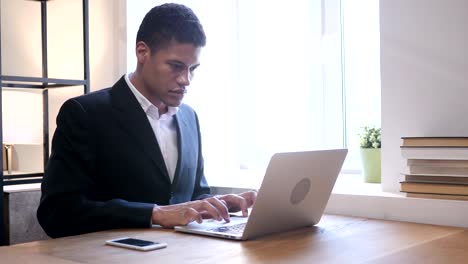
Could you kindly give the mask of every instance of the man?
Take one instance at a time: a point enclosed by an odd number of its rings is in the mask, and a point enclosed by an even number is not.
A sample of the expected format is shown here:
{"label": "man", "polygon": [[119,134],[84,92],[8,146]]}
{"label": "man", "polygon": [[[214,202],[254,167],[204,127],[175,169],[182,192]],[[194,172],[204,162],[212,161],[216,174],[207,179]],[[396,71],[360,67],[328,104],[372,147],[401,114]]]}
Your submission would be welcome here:
{"label": "man", "polygon": [[206,41],[203,29],[196,15],[187,7],[175,4],[165,4],[154,8],[147,13],[140,26],[136,42],[137,67],[135,72],[125,75],[113,87],[68,100],[61,108],[57,118],[57,125],[52,144],[52,153],[44,175],[41,200],[37,215],[40,224],[50,237],[59,237],[117,228],[149,227],[154,223],[169,228],[208,218],[229,221],[228,211],[242,211],[245,216],[248,209],[256,200],[256,192],[248,192],[237,195],[212,196],[204,175],[199,125],[196,113],[188,106],[181,103],[195,71],[199,64],[199,54]]}

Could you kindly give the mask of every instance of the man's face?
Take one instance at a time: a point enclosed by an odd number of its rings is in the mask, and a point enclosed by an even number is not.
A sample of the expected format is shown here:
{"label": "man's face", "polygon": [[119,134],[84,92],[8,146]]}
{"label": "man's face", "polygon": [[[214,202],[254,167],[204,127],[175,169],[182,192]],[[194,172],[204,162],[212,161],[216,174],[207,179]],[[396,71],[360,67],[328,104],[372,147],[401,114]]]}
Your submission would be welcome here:
{"label": "man's face", "polygon": [[196,47],[192,44],[180,44],[175,41],[171,41],[169,45],[154,52],[150,52],[149,47],[146,54],[143,58],[141,70],[142,92],[147,98],[161,110],[169,106],[175,107],[180,105],[186,91],[186,87],[189,86],[195,69],[199,66],[199,55],[202,48]]}

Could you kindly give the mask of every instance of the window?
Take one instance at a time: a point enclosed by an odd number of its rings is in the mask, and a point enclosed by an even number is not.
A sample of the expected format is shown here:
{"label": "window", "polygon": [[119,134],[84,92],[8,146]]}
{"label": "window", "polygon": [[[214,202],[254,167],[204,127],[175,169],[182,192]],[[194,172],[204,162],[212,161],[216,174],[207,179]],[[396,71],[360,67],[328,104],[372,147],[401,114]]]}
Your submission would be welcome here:
{"label": "window", "polygon": [[[279,1],[257,0],[230,0],[214,1],[187,0],[178,2],[191,7],[201,20],[207,35],[207,45],[201,53],[201,64],[184,100],[198,112],[201,125],[206,174],[210,185],[224,185],[232,180],[259,184],[271,155],[276,152],[336,148],[343,148],[347,142],[352,140],[347,131],[355,131],[345,125],[345,113],[351,106],[345,103],[343,85],[343,62],[341,4],[340,0],[283,0]],[[128,72],[135,69],[134,43],[138,27],[145,13],[154,6],[165,1],[138,1],[138,5],[128,3]],[[347,166],[352,169],[360,164],[347,162]],[[358,123],[353,115],[351,121]]]}
{"label": "window", "polygon": [[363,126],[371,126],[380,127],[381,114],[380,77],[380,39],[379,16],[379,0],[341,0],[342,4],[343,38],[343,62],[344,84],[346,103],[346,139],[349,152],[344,167],[349,172],[356,172],[360,173],[361,168],[359,152],[359,134]]}

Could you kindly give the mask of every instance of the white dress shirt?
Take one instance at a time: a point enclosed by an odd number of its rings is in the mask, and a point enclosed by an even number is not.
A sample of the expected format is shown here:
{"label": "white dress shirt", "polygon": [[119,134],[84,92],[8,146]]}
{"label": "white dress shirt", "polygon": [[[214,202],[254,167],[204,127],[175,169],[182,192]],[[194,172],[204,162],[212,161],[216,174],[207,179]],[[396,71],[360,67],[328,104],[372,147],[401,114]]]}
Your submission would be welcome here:
{"label": "white dress shirt", "polygon": [[178,107],[168,107],[168,111],[164,114],[160,116],[159,113],[158,108],[154,105],[136,89],[129,79],[129,74],[125,74],[125,79],[130,89],[137,99],[146,114],[160,147],[171,182],[173,181],[178,159],[177,136],[177,131],[174,116],[178,112]]}

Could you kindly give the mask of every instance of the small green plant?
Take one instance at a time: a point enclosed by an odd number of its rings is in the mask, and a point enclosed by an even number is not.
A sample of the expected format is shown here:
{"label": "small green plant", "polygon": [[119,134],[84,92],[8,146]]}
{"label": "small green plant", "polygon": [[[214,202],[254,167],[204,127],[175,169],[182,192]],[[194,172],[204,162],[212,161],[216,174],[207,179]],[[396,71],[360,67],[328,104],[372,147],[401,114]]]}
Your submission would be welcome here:
{"label": "small green plant", "polygon": [[363,148],[381,148],[381,128],[377,128],[365,126],[364,128],[363,126],[363,133],[359,134],[360,138],[360,147]]}

